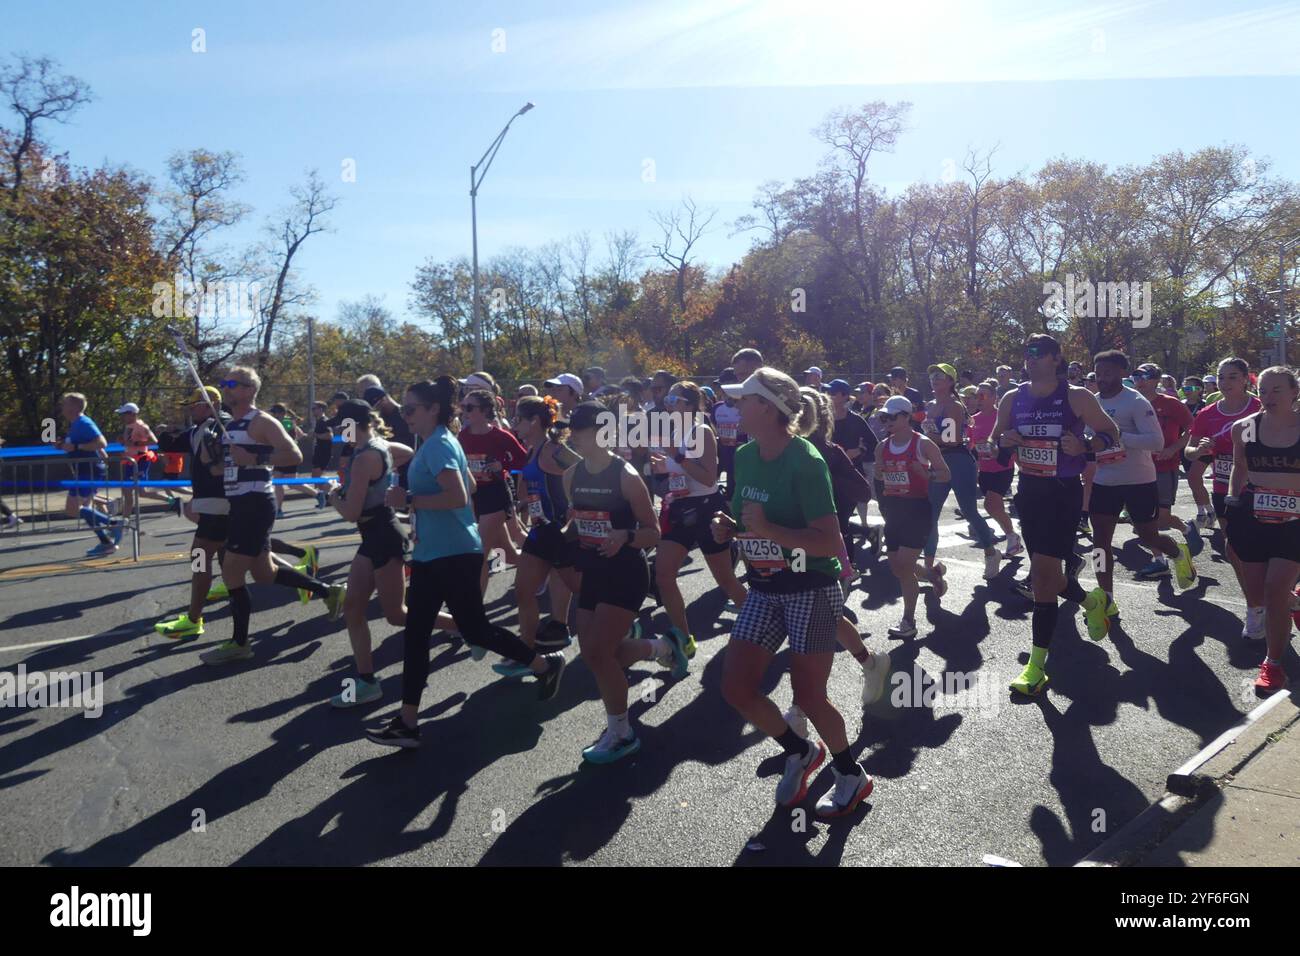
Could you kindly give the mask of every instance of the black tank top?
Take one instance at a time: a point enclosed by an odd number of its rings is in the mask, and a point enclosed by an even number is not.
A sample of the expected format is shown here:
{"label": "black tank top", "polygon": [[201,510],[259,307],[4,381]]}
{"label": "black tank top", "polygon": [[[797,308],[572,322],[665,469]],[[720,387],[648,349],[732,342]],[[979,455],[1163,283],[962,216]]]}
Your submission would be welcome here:
{"label": "black tank top", "polygon": [[1244,448],[1247,466],[1250,472],[1258,474],[1300,474],[1300,439],[1288,447],[1277,447],[1262,444],[1262,410],[1249,417],[1254,423],[1254,439],[1246,442]]}
{"label": "black tank top", "polygon": [[[576,513],[576,521],[580,546],[587,551],[594,550],[610,530],[636,529],[637,523],[630,504],[621,491],[621,480],[626,464],[625,459],[613,454],[611,463],[599,473],[593,474],[588,469],[585,461],[578,462],[572,476],[570,505]],[[621,552],[630,550],[625,544]]]}

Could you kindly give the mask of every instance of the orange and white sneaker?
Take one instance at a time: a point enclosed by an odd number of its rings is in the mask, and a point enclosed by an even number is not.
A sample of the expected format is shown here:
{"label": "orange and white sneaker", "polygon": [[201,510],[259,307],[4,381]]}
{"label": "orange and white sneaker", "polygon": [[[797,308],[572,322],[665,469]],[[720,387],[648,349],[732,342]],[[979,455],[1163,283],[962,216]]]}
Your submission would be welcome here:
{"label": "orange and white sneaker", "polygon": [[859,764],[856,775],[844,775],[832,767],[835,782],[833,787],[818,800],[816,807],[817,816],[824,819],[845,816],[853,812],[864,799],[871,794],[875,782]]}
{"label": "orange and white sneaker", "polygon": [[1258,696],[1268,696],[1286,689],[1288,685],[1288,678],[1285,671],[1280,663],[1273,663],[1266,660],[1261,665],[1260,672],[1255,682],[1255,689]]}

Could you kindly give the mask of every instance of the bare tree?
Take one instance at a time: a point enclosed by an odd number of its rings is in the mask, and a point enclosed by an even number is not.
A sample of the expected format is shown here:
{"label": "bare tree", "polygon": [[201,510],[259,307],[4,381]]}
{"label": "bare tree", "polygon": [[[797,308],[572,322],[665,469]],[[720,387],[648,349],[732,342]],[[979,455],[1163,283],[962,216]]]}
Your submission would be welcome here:
{"label": "bare tree", "polygon": [[303,243],[311,235],[326,231],[328,226],[323,217],[337,206],[338,198],[328,195],[317,170],[308,171],[306,184],[290,189],[293,203],[278,222],[268,225],[267,231],[274,237],[272,247],[275,258],[273,290],[270,300],[261,308],[261,341],[256,360],[259,369],[265,366],[269,356],[275,326],[287,306],[309,302],[311,292],[294,288],[290,281],[292,262]]}
{"label": "bare tree", "polygon": [[12,180],[8,187],[12,196],[20,191],[24,175],[24,164],[35,142],[37,121],[47,119],[65,123],[68,115],[93,99],[88,85],[78,78],[58,73],[58,64],[46,57],[34,58],[19,56],[16,63],[0,71],[0,93],[22,120],[22,129],[6,150],[12,170]]}
{"label": "bare tree", "polygon": [[[651,244],[652,252],[675,272],[675,295],[679,318],[684,318],[686,310],[686,281],[691,262],[691,252],[716,216],[717,210],[709,210],[706,217],[690,197],[684,197],[681,209],[675,208],[668,212],[652,212],[651,217],[663,232],[663,240]],[[689,332],[683,328],[683,358],[688,365],[691,361],[691,345]]]}

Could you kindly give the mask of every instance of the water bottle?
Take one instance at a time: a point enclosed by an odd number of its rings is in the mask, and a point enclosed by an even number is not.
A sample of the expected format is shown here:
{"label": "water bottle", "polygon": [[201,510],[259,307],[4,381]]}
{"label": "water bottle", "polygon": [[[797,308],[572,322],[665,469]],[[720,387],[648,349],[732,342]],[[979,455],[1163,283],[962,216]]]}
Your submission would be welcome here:
{"label": "water bottle", "polygon": [[388,487],[393,488],[398,487],[400,475],[395,471],[390,471]]}

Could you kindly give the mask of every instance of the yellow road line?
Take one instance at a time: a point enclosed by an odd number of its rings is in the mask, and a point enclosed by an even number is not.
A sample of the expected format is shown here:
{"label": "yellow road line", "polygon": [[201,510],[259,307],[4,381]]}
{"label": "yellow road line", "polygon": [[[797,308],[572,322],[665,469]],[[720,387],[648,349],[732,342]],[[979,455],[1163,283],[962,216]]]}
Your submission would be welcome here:
{"label": "yellow road line", "polygon": [[[73,559],[63,562],[22,566],[0,571],[0,581],[28,579],[87,570],[92,570],[163,561],[176,561],[190,558],[189,551],[142,554],[138,563],[127,556],[118,556],[93,559]],[[341,543],[360,540],[359,534],[332,537],[324,541],[302,542],[311,544],[321,550]]]}

